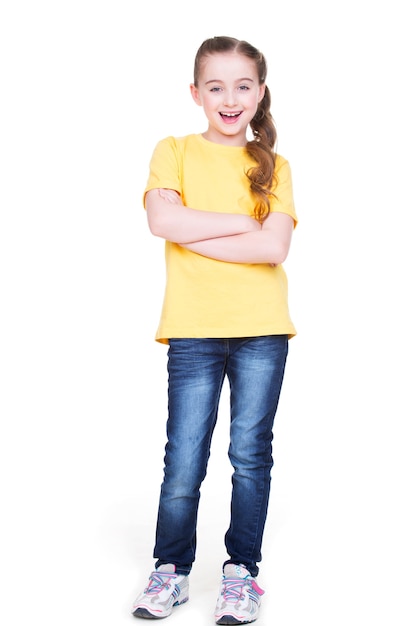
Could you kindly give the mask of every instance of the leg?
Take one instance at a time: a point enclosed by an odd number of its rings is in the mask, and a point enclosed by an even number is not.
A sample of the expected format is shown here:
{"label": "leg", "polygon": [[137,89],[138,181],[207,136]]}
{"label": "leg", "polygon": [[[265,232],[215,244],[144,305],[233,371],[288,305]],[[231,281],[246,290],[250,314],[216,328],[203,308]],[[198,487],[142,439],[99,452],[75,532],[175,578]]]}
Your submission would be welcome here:
{"label": "leg", "polygon": [[261,547],[268,506],[270,487],[270,475],[273,464],[272,452],[273,426],[281,389],[288,349],[288,337],[281,335],[244,339],[230,342],[231,350],[227,370],[231,391],[231,433],[229,456],[234,469],[231,505],[231,523],[225,537],[225,544],[232,563],[243,564],[254,578],[258,573],[257,562],[261,561]]}
{"label": "leg", "polygon": [[154,554],[157,559],[157,566],[168,563],[175,564],[177,574],[189,574],[195,557],[197,513],[200,496],[200,486],[206,474],[213,431],[216,423],[220,395],[225,375],[225,342],[221,340],[197,339],[175,339],[170,342],[168,365],[169,380],[168,391],[168,402],[167,441],[165,458],[164,479],[161,489]]}

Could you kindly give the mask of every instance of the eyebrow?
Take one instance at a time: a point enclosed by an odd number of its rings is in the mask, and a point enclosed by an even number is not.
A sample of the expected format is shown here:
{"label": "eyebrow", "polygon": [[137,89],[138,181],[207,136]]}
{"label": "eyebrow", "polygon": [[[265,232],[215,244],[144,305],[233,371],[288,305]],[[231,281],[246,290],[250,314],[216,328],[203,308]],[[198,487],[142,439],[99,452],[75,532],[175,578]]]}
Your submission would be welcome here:
{"label": "eyebrow", "polygon": [[[223,81],[219,79],[212,79],[205,82],[205,85],[207,85],[211,83],[223,83]],[[238,82],[248,81],[253,83],[254,81],[252,78],[244,77],[242,78],[241,78],[234,82],[240,83]]]}

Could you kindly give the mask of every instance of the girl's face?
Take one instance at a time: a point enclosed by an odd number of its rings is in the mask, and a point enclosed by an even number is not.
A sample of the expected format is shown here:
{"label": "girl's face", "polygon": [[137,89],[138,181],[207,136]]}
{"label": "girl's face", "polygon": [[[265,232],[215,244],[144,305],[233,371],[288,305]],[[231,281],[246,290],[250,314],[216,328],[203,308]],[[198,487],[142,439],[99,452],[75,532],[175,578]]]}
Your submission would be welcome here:
{"label": "girl's face", "polygon": [[203,59],[200,70],[198,87],[190,85],[191,93],[194,100],[198,105],[202,106],[209,123],[208,129],[203,135],[207,140],[226,145],[239,146],[245,146],[247,142],[247,127],[257,111],[258,104],[264,96],[265,85],[259,83],[255,62],[245,56],[235,52],[213,54]]}

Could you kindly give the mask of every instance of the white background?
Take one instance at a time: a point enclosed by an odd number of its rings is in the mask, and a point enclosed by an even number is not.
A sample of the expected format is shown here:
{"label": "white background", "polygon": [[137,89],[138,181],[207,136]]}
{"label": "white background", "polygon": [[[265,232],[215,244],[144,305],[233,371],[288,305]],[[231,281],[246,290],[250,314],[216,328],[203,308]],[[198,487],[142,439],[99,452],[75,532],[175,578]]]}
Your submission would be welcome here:
{"label": "white background", "polygon": [[[5,624],[131,624],[130,606],[153,566],[154,523],[161,479],[166,407],[166,349],[154,342],[164,283],[163,242],[150,236],[141,202],[152,148],[161,137],[205,130],[205,118],[189,95],[195,51],[205,37],[226,34],[249,40],[267,55],[279,150],[291,163],[299,221],[286,267],[290,284],[290,306],[299,335],[291,341],[287,372],[275,430],[275,461],[271,502],[259,582],[267,591],[258,624],[284,626],[319,623],[323,626],[418,624],[417,387],[416,223],[417,209],[417,42],[413,2],[301,0],[271,2],[99,1],[90,0],[21,2],[9,0],[0,6],[1,292],[1,586],[0,621]],[[202,497],[197,561],[191,577],[191,601],[170,617],[171,624],[212,624],[228,515],[231,471],[226,457],[228,411],[224,400]]]}

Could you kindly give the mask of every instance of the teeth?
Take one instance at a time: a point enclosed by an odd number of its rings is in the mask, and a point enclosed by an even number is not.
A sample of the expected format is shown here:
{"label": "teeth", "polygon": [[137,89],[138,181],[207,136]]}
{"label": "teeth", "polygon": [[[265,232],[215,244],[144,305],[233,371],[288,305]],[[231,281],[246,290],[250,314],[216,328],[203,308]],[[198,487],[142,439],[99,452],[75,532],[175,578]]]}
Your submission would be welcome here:
{"label": "teeth", "polygon": [[223,116],[230,117],[235,117],[239,115],[241,113],[222,113]]}

